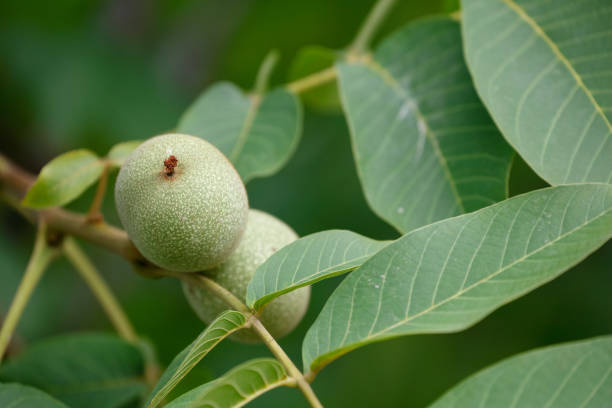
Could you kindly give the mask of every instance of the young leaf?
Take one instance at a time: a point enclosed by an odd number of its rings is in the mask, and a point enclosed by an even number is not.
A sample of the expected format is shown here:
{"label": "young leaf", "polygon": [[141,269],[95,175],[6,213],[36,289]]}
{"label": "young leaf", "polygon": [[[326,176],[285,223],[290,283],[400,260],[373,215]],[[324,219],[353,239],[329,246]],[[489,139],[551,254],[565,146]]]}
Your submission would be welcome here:
{"label": "young leaf", "polygon": [[370,59],[338,65],[341,97],[349,125],[357,168],[368,203],[378,215],[403,232],[441,219],[475,210],[504,199],[507,195],[507,182],[512,153],[492,122],[475,91],[463,59],[459,24],[448,17],[440,17],[409,24],[383,42]]}
{"label": "young leaf", "polygon": [[[298,51],[290,69],[289,78],[292,81],[298,80],[307,76],[331,67],[334,65],[339,56],[337,51],[320,46],[306,46]],[[334,80],[301,93],[300,96],[306,105],[323,112],[336,112],[340,110],[340,101],[338,93],[337,81]]]}
{"label": "young leaf", "polygon": [[235,368],[219,378],[196,388],[186,393],[174,400],[165,407],[170,408],[215,407],[231,408],[236,407],[241,407],[268,391],[288,383],[288,378],[281,364],[272,358],[262,358],[249,361]]}
{"label": "young leaf", "polygon": [[540,176],[553,185],[580,182],[612,182],[612,75],[610,69],[612,58],[610,51],[612,9],[608,0],[558,0],[554,1],[496,0],[463,0],[463,30],[467,61],[474,78],[477,90],[506,138]]}
{"label": "young leaf", "polygon": [[206,90],[187,111],[179,122],[177,132],[200,136],[212,143],[230,159],[245,182],[257,177],[269,176],[277,171],[285,164],[296,148],[301,134],[302,122],[302,108],[297,98],[285,90],[277,89],[263,95],[246,95],[232,83],[221,82]]}
{"label": "young leaf", "polygon": [[460,407],[601,407],[609,406],[612,399],[612,337],[608,336],[589,340],[548,347],[515,356],[473,375],[456,386],[431,405],[431,408]]}
{"label": "young leaf", "polygon": [[0,368],[0,381],[13,381],[31,385],[49,393],[71,407],[104,408],[122,407],[139,399],[147,389],[143,379],[144,371],[142,355],[136,347],[112,335],[100,334],[76,334],[61,336],[32,345],[24,353],[9,361]]}
{"label": "young leaf", "polygon": [[175,357],[156,385],[146,405],[149,408],[153,408],[159,406],[172,389],[178,384],[199,361],[222,340],[235,331],[243,327],[246,323],[246,318],[242,313],[235,311],[227,311],[223,313],[204,330],[191,344]]}
{"label": "young leaf", "polygon": [[21,408],[30,408],[34,407],[39,408],[68,408],[67,406],[45,393],[41,391],[31,387],[19,384],[4,384],[0,383],[0,407]]}
{"label": "young leaf", "polygon": [[257,269],[248,286],[246,300],[250,308],[259,309],[280,295],[310,284],[351,271],[360,265],[371,256],[389,243],[389,241],[376,241],[350,231],[340,230],[330,230],[308,235],[282,248],[273,255]]}
{"label": "young leaf", "polygon": [[141,140],[137,140],[133,141],[124,142],[117,144],[111,148],[107,155],[107,158],[113,166],[117,167],[121,167],[125,159],[135,149],[143,142]]}
{"label": "young leaf", "polygon": [[454,332],[469,327],[502,305],[551,280],[580,261],[612,237],[612,184],[581,184],[555,187],[531,192],[466,215],[446,220],[412,231],[380,251],[344,280],[329,299],[304,340],[303,355],[305,366],[315,371],[339,356],[365,344],[407,334]]}
{"label": "young leaf", "polygon": [[35,183],[28,192],[23,201],[23,205],[33,208],[41,208],[64,205],[81,195],[86,189],[98,180],[104,168],[104,164],[92,151],[81,149],[65,153],[57,157],[43,167]]}

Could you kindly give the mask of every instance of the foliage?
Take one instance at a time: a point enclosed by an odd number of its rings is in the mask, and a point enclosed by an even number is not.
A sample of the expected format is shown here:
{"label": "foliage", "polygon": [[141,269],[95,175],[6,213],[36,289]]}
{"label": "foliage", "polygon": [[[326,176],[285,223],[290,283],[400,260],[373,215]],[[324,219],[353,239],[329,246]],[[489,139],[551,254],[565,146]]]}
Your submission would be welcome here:
{"label": "foliage", "polygon": [[608,336],[584,341],[553,346],[515,356],[484,370],[469,378],[449,391],[438,401],[433,404],[432,408],[450,407],[477,404],[484,406],[519,406],[594,407],[607,405],[612,397],[612,338]]}
{"label": "foliage", "polygon": [[[7,200],[28,216],[55,231],[84,238],[133,260],[148,277],[172,276],[206,288],[235,310],[223,313],[174,359],[158,381],[151,353],[143,354],[132,339],[122,340],[104,335],[72,335],[33,345],[0,367],[0,380],[29,385],[0,384],[0,400],[4,405],[34,398],[51,407],[73,406],[118,407],[143,399],[150,372],[156,380],[145,406],[159,407],[182,380],[220,342],[235,331],[247,328],[257,333],[276,358],[249,360],[212,381],[203,382],[169,402],[168,407],[207,406],[238,407],[279,386],[298,387],[312,407],[321,406],[309,383],[328,363],[360,347],[400,336],[456,332],[468,328],[502,306],[552,280],[590,255],[612,238],[612,76],[609,71],[610,9],[604,0],[563,1],[531,0],[463,0],[460,15],[430,17],[406,24],[369,51],[372,37],[394,1],[379,0],[350,45],[340,51],[314,45],[302,49],[293,61],[288,85],[268,87],[278,55],[273,52],[264,60],[251,93],[226,80],[207,87],[180,119],[176,131],[208,139],[233,163],[245,183],[274,174],[290,161],[302,138],[303,105],[334,114],[340,105],[349,128],[353,156],[364,196],[372,211],[401,234],[391,241],[375,240],[348,230],[329,230],[312,233],[278,250],[259,267],[248,286],[246,305],[204,274],[183,274],[155,269],[133,251],[124,232],[54,207],[69,204],[100,179],[90,214],[98,212],[109,168],[118,168],[140,141],[119,143],[103,158],[84,148],[63,154],[46,164],[20,204]],[[601,337],[525,353],[497,364],[465,380],[442,396],[433,406],[605,406],[612,398],[610,337]],[[348,274],[329,297],[302,342],[303,371],[299,370],[258,319],[261,312],[275,297],[344,274]],[[509,176],[515,153],[551,186],[509,198]],[[3,181],[16,169],[3,159],[0,168]],[[130,326],[111,309],[111,320]],[[24,285],[31,288],[37,283],[24,276]],[[449,0],[444,7],[455,11],[457,3]],[[46,247],[63,245],[47,240]]]}
{"label": "foliage", "polygon": [[31,346],[22,354],[0,367],[0,381],[17,382],[35,387],[46,392],[71,407],[121,407],[140,399],[147,388],[144,382],[144,364],[142,355],[136,347],[114,336],[106,334],[73,334],[46,340]]}

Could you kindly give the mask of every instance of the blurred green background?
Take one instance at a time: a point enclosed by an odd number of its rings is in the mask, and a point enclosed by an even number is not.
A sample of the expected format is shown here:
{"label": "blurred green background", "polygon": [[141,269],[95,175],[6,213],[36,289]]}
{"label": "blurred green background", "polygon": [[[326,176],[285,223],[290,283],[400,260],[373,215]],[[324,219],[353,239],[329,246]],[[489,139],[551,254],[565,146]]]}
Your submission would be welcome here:
{"label": "blurred green background", "polygon": [[[230,80],[249,90],[259,64],[269,49],[278,49],[283,57],[272,79],[275,84],[285,83],[292,59],[302,46],[316,44],[338,49],[348,44],[374,1],[370,0],[311,0],[307,2],[279,0],[157,0],[74,0],[38,1],[2,0],[0,8],[0,150],[34,173],[58,153],[85,146],[103,155],[116,142],[150,137],[173,128],[180,114],[204,88],[216,80]],[[608,244],[575,268],[544,287],[499,310],[474,327],[459,334],[406,337],[367,346],[337,360],[318,376],[313,386],[326,406],[381,407],[422,407],[465,376],[510,355],[544,345],[611,333],[612,244]],[[252,181],[248,186],[251,205],[281,217],[301,235],[330,228],[345,228],[379,239],[393,238],[398,235],[367,208],[357,180],[344,118],[336,114],[322,114],[307,110],[302,143],[289,165],[273,177]],[[189,308],[176,281],[166,279],[151,281],[136,275],[125,261],[88,246],[140,333],[150,338],[158,348],[160,359],[165,365],[204,328]],[[17,344],[23,346],[42,338],[70,331],[110,330],[110,325],[89,292],[65,261],[57,261],[43,279],[18,328]],[[0,315],[6,311],[25,266],[34,238],[32,228],[4,206],[0,208]],[[214,350],[186,380],[183,390],[214,378],[246,359],[269,354],[264,347],[240,345],[227,341]],[[383,35],[419,16],[455,10],[457,0],[400,1],[378,34]],[[315,285],[309,313],[295,332],[280,342],[297,362],[300,358],[300,341],[341,277]],[[512,195],[545,185],[518,157],[511,176]],[[306,405],[297,390],[287,389],[272,391],[251,406],[298,407]],[[107,220],[118,224],[110,191],[105,203]],[[91,191],[69,207],[83,211],[93,195]]]}

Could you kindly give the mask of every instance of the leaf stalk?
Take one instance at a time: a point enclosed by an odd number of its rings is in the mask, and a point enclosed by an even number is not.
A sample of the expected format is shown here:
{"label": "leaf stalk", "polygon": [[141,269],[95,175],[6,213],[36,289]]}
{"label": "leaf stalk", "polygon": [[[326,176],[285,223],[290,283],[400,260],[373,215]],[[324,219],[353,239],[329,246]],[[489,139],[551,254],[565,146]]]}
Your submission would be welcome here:
{"label": "leaf stalk", "polygon": [[0,331],[0,363],[7,348],[14,331],[25,308],[32,294],[44,272],[48,266],[58,253],[57,249],[49,246],[47,242],[47,229],[45,223],[41,221],[38,228],[33,252],[27,266],[21,282],[14,297],[8,313]]}
{"label": "leaf stalk", "polygon": [[65,256],[74,267],[84,280],[95,296],[112,323],[119,335],[128,342],[135,343],[138,341],[138,336],[127,316],[109,287],[89,258],[72,237],[65,237],[62,249]]}
{"label": "leaf stalk", "polygon": [[349,47],[348,54],[351,55],[360,55],[366,52],[375,33],[384,20],[390,10],[393,6],[396,0],[378,0],[370,12],[360,28],[355,38]]}
{"label": "leaf stalk", "polygon": [[102,222],[103,216],[100,210],[106,193],[108,180],[109,167],[109,163],[105,162],[97,187],[95,195],[87,215],[87,221],[91,223],[97,223]]}
{"label": "leaf stalk", "polygon": [[266,56],[263,61],[261,65],[257,74],[254,89],[254,93],[258,95],[265,93],[268,87],[271,75],[279,60],[280,55],[277,50],[271,50]]}

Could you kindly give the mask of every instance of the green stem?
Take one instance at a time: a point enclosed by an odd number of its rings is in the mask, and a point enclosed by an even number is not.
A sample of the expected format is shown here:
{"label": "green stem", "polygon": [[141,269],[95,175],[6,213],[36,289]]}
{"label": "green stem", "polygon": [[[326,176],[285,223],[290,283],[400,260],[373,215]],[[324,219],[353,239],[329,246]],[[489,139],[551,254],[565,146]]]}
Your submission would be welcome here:
{"label": "green stem", "polygon": [[96,297],[115,328],[121,337],[129,342],[135,343],[138,341],[138,337],[127,316],[123,310],[107,284],[103,279],[89,258],[79,246],[74,239],[70,237],[66,237],[63,244],[63,253],[85,281]]}
{"label": "green stem", "polygon": [[212,292],[229,306],[249,316],[250,327],[256,332],[265,344],[285,368],[290,376],[295,380],[297,386],[313,408],[322,408],[322,406],[309,384],[305,379],[300,370],[296,367],[288,356],[260,321],[248,308],[242,301],[229,291],[211,279],[201,274],[168,272],[170,271],[162,271],[164,275],[175,277],[207,289]]}
{"label": "green stem", "polygon": [[34,249],[20,284],[15,295],[5,320],[0,331],[0,362],[4,354],[25,307],[42,275],[52,260],[57,254],[57,250],[48,246],[46,239],[46,226],[42,221],[38,228]]}
{"label": "green stem", "polygon": [[148,384],[154,386],[158,380],[160,375],[160,369],[154,352],[151,346],[138,336],[132,325],[109,286],[104,280],[87,255],[72,237],[66,237],[63,244],[63,253],[85,281],[94,294],[120,336],[127,341],[137,346],[142,351],[145,363],[145,378]]}
{"label": "green stem", "polygon": [[360,55],[367,51],[371,40],[376,31],[394,4],[396,0],[378,0],[374,7],[372,9],[360,28],[353,42],[349,47],[349,54],[356,55]]}
{"label": "green stem", "polygon": [[278,51],[272,50],[267,54],[262,63],[259,69],[256,79],[254,89],[255,94],[262,95],[267,89],[269,82],[269,80],[273,70],[277,64],[279,59],[279,55]]}
{"label": "green stem", "polygon": [[293,363],[289,357],[264,326],[259,319],[258,319],[253,316],[251,318],[251,327],[260,337],[265,344],[285,368],[290,376],[295,379],[297,386],[302,392],[304,396],[312,407],[317,408],[322,408],[323,406],[301,372]]}
{"label": "green stem", "polygon": [[336,79],[337,72],[334,66],[323,70],[289,83],[286,85],[286,89],[291,93],[298,94],[327,83],[332,81]]}
{"label": "green stem", "polygon": [[97,223],[102,222],[103,216],[100,210],[102,205],[107,188],[109,167],[109,163],[106,162],[103,169],[96,191],[95,195],[87,215],[87,221],[91,223]]}

